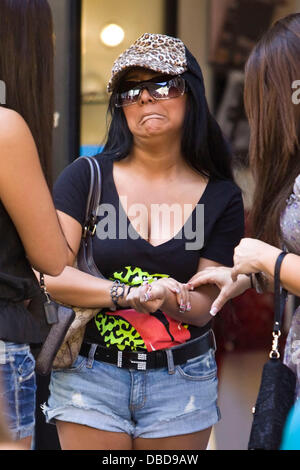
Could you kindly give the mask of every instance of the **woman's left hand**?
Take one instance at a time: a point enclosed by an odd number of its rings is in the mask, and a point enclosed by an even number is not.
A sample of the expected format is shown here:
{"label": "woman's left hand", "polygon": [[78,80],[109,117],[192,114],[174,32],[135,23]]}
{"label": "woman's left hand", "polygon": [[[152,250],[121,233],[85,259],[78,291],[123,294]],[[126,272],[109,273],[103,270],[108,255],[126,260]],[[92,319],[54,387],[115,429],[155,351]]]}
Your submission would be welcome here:
{"label": "woman's left hand", "polygon": [[233,281],[236,281],[238,274],[247,274],[259,272],[264,271],[265,267],[264,261],[273,256],[274,250],[281,251],[276,248],[266,243],[256,239],[249,238],[245,238],[241,240],[239,245],[235,248],[233,262],[234,260],[234,265],[231,276]]}

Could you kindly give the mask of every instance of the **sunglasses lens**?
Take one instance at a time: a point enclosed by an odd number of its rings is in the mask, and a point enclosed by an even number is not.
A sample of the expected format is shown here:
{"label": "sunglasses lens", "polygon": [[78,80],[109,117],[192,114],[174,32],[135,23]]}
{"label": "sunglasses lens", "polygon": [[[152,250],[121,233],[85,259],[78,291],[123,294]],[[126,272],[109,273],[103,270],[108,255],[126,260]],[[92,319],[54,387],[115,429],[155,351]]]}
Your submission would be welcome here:
{"label": "sunglasses lens", "polygon": [[138,101],[140,94],[143,89],[147,89],[150,94],[154,99],[159,100],[169,99],[178,97],[184,94],[185,90],[185,81],[180,77],[176,77],[171,79],[158,82],[152,81],[146,81],[139,83],[136,87],[132,88],[126,90],[126,83],[124,84],[124,88],[116,94],[116,107],[121,107],[130,105],[134,104]]}
{"label": "sunglasses lens", "polygon": [[129,106],[127,105],[135,104],[138,100],[140,92],[140,89],[133,89],[119,93],[117,93],[116,98],[116,107]]}
{"label": "sunglasses lens", "polygon": [[176,78],[169,80],[168,81],[163,83],[155,84],[154,83],[155,87],[151,92],[152,96],[156,99],[170,99],[175,98],[180,96],[184,93],[185,89],[185,84],[184,80],[180,77],[176,77]]}
{"label": "sunglasses lens", "polygon": [[154,85],[150,86],[149,91],[154,98],[157,99],[168,99],[169,97],[169,92],[170,90],[168,84],[169,86],[169,82],[162,82],[164,83],[152,84]]}

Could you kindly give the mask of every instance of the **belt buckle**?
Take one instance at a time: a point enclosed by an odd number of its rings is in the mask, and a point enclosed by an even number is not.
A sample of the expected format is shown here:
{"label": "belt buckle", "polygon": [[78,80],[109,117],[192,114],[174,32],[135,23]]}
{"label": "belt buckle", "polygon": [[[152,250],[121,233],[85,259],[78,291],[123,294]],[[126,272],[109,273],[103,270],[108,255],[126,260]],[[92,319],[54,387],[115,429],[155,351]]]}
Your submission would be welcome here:
{"label": "belt buckle", "polygon": [[[138,353],[137,358],[139,360],[129,360],[130,362],[131,363],[136,365],[136,369],[139,370],[146,370],[147,366],[146,367],[147,361],[147,354],[143,353]],[[122,368],[123,366],[123,351],[118,351],[117,360],[117,367]]]}
{"label": "belt buckle", "polygon": [[137,370],[146,370],[146,368],[147,354],[143,353],[138,353],[137,358],[139,360],[130,360],[131,363],[136,365]]}

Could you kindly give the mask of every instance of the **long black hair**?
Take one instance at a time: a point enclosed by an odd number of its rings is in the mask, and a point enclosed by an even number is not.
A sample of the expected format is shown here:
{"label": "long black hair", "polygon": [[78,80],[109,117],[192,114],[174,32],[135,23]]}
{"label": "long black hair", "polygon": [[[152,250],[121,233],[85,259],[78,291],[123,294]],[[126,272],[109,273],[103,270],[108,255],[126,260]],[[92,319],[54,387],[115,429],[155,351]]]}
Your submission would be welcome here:
{"label": "long black hair", "polygon": [[54,99],[54,67],[53,26],[51,10],[47,0],[1,0],[0,12],[0,42],[1,46],[0,59],[0,78],[6,85],[6,107],[19,113],[27,123],[35,141],[43,170],[49,186],[52,187],[52,142]]}
{"label": "long black hair", "polygon": [[[233,180],[233,176],[231,166],[231,154],[229,145],[225,140],[220,128],[214,117],[210,113],[205,95],[205,88],[202,73],[199,65],[194,57],[186,47],[186,53],[188,68],[182,75],[188,86],[186,113],[184,121],[181,146],[183,155],[187,162],[200,173],[213,179],[228,179]],[[108,110],[108,114],[111,119],[108,131],[107,139],[103,151],[104,155],[111,156],[117,159],[125,158],[129,153],[133,144],[133,137],[128,127],[126,119],[122,109],[114,107],[115,99],[114,91],[110,99]]]}

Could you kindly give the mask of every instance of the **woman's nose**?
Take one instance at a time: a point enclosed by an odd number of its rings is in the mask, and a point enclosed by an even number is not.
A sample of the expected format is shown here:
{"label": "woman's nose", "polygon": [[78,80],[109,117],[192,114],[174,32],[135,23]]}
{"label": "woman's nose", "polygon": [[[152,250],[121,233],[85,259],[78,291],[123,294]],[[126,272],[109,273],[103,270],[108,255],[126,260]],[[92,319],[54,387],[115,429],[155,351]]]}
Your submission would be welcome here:
{"label": "woman's nose", "polygon": [[143,88],[140,94],[139,100],[140,104],[144,104],[155,101],[149,92],[146,88]]}

